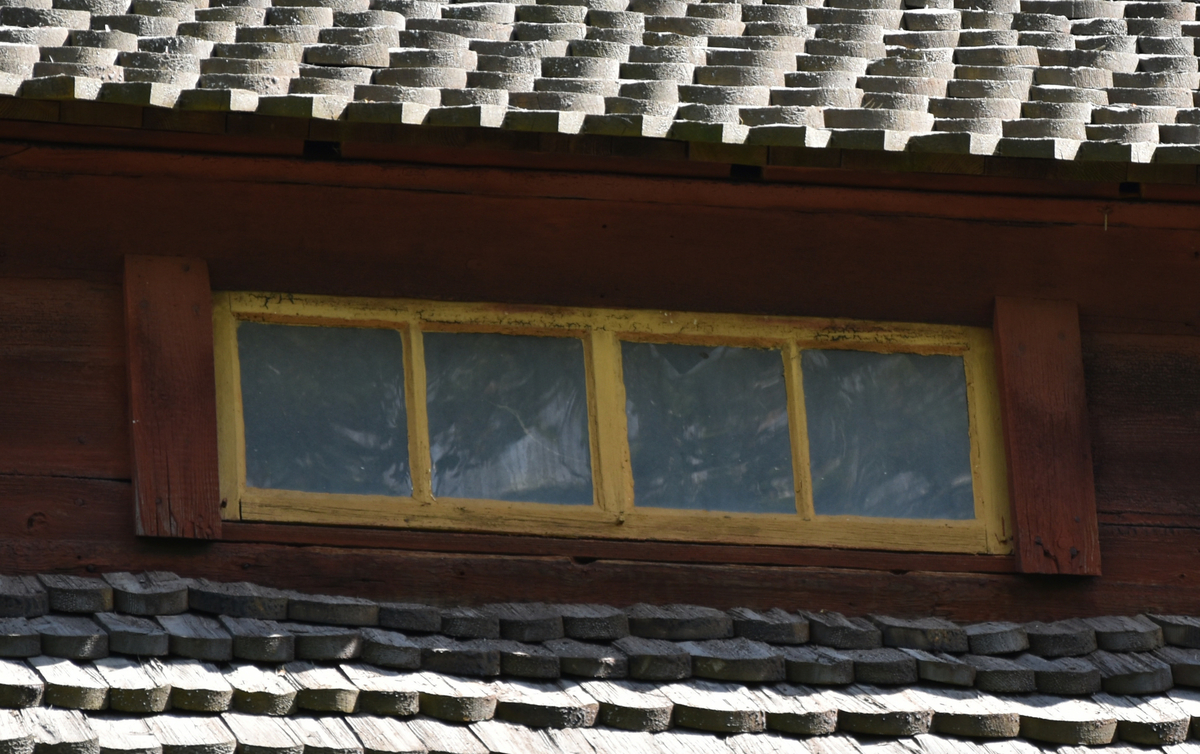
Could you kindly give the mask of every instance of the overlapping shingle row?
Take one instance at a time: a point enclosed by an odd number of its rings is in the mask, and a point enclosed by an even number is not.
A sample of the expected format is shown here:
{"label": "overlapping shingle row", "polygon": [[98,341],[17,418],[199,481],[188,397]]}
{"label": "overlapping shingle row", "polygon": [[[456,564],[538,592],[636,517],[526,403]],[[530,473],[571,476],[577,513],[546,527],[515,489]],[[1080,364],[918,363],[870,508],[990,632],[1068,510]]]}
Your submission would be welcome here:
{"label": "overlapping shingle row", "polygon": [[107,575],[104,580],[61,576],[4,580],[0,595],[9,595],[0,653],[8,657],[50,656],[89,661],[115,654],[158,657],[172,655],[205,661],[324,662],[358,659],[385,667],[484,677],[501,675],[548,680],[564,676],[651,681],[707,680],[758,683],[787,681],[827,686],[857,683],[898,686],[929,682],[996,693],[1113,694],[1163,693],[1175,686],[1200,686],[1200,620],[1182,616],[1113,616],[1031,624],[987,623],[960,626],[943,619],[850,618],[830,612],[736,609],[728,611],[689,605],[615,607],[593,605],[500,604],[475,608],[450,608],[298,594],[251,585],[185,580],[167,574]]}
{"label": "overlapping shingle row", "polygon": [[0,3],[0,92],[29,98],[94,99],[150,106],[246,111],[300,117],[670,138],[688,141],[1129,161],[1196,162],[1200,154],[1195,3],[1166,0],[772,0],[765,2],[686,2],[682,0],[540,0],[536,3],[389,0],[5,0]]}
{"label": "overlapping shingle row", "polygon": [[156,754],[267,754],[359,754],[363,752],[600,752],[604,751],[831,752],[1041,751],[1059,745],[1184,746],[1200,714],[1200,662],[1200,620],[1175,616],[1102,617],[1043,624],[990,623],[961,626],[942,619],[849,618],[833,613],[638,605],[625,609],[599,605],[506,604],[464,609],[302,594],[243,584],[224,584],[155,573],[84,578],[65,576],[0,578],[0,694],[0,742],[0,751],[87,754],[103,751]]}
{"label": "overlapping shingle row", "polygon": [[1107,754],[1194,754],[1198,746],[1189,742],[1152,747],[1119,745],[1081,746],[1038,745],[1022,740],[981,741],[927,734],[897,740],[839,734],[803,739],[776,733],[746,733],[717,736],[697,731],[673,730],[657,733],[602,727],[536,729],[496,720],[455,726],[422,716],[406,720],[374,716],[269,718],[232,713],[207,717],[166,714],[142,718],[116,718],[48,708],[35,708],[14,713],[0,710],[0,750],[15,752],[53,752],[59,754],[233,754],[244,751],[259,754],[518,754],[1023,754],[1100,752]]}

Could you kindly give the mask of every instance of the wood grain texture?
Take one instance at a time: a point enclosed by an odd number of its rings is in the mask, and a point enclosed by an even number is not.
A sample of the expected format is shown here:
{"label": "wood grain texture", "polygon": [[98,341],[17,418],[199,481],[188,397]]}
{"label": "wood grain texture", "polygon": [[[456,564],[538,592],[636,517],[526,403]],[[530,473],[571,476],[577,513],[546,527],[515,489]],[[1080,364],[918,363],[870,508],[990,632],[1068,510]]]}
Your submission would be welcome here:
{"label": "wood grain texture", "polygon": [[[303,152],[303,141],[299,139],[268,138],[224,133],[217,135],[188,131],[201,131],[215,119],[221,122],[220,131],[224,131],[225,113],[211,113],[167,111],[153,114],[146,119],[165,130],[138,130],[59,123],[36,122],[32,120],[0,122],[0,134],[6,139],[48,139],[74,142],[82,137],[86,143],[116,147],[124,147],[266,155],[270,154],[300,156]],[[60,103],[36,103],[43,106]]]}
{"label": "wood grain texture", "polygon": [[80,754],[99,751],[99,738],[97,732],[92,727],[87,717],[77,710],[69,709],[55,709],[48,706],[31,708],[18,713],[24,724],[25,729],[32,733],[35,750],[42,749],[62,752],[66,754]]}
{"label": "wood grain texture", "polygon": [[45,683],[45,702],[47,707],[62,707],[70,709],[101,710],[107,706],[109,686],[100,674],[88,664],[76,664],[67,659],[40,655],[26,660],[42,678]]}
{"label": "wood grain texture", "polygon": [[0,278],[0,358],[49,362],[57,361],[114,364],[123,364],[125,343],[122,334],[122,301],[120,287],[73,280]]}
{"label": "wood grain texture", "polygon": [[280,718],[254,714],[227,713],[222,716],[222,720],[238,740],[239,746],[244,751],[266,754],[301,754],[304,749],[303,742],[297,740],[287,725]]}
{"label": "wood grain texture", "polygon": [[[103,540],[129,545],[134,541],[133,508],[130,483],[106,480],[0,474],[0,498],[3,502],[4,515],[0,517],[0,537],[7,543],[56,539]],[[38,571],[24,571],[31,574]]]}
{"label": "wood grain texture", "polygon": [[233,754],[237,746],[237,740],[219,718],[214,716],[208,717],[164,714],[146,718],[147,724],[153,735],[166,750],[180,752],[205,752],[205,754]]}
{"label": "wood grain texture", "polygon": [[116,479],[128,479],[130,474],[125,392],[126,376],[124,366],[100,363],[0,359],[0,395],[6,396],[0,403],[0,473],[38,474]]}
{"label": "wood grain texture", "polygon": [[[0,414],[13,417],[12,431],[0,432],[0,459],[28,458],[28,464],[12,464],[6,472],[128,477],[128,434],[123,419],[126,402],[122,365],[119,379],[86,379],[123,362],[119,288],[73,281],[0,279],[0,347],[6,356],[0,378],[10,382]],[[1193,502],[1200,491],[1191,463],[1200,450],[1200,339],[1186,336],[1158,336],[1085,332],[1084,352],[1099,509],[1103,520],[1115,524],[1196,526]],[[241,539],[329,545],[367,543],[374,547],[480,552],[520,552],[606,558],[819,564],[854,567],[973,571],[1012,568],[1012,560],[988,559],[948,562],[939,556],[895,558],[875,553],[779,548],[736,548],[680,545],[646,550],[639,545],[606,547],[584,540],[569,548],[553,538],[490,538],[478,535],[431,534],[294,526],[265,526],[251,530],[231,529],[228,535]],[[132,525],[111,494],[122,485],[90,485],[15,475],[0,478],[9,515],[0,520],[5,536],[35,536],[47,526],[65,536],[97,526],[109,536],[116,527]],[[64,504],[75,488],[78,510]],[[52,446],[38,441],[41,436],[59,437]],[[52,395],[47,385],[69,386]],[[18,379],[29,391],[14,389]]]}
{"label": "wood grain texture", "polygon": [[[820,173],[808,183],[786,184],[476,167],[175,155],[35,145],[4,160],[0,188],[23,221],[7,229],[12,249],[0,263],[0,274],[86,275],[115,281],[132,239],[171,237],[175,253],[207,258],[215,288],[508,302],[803,314],[885,320],[988,325],[996,294],[1077,300],[1087,318],[1194,324],[1192,294],[1200,282],[1200,263],[1191,255],[1200,237],[1200,225],[1176,203],[1123,201],[1096,195],[1084,184],[979,181],[961,193],[957,182],[918,182],[921,190],[904,190],[902,184],[830,185]],[[53,208],[67,202],[78,208],[76,220],[49,240],[36,230],[57,222]],[[117,194],[144,210],[134,219],[87,198]],[[179,233],[176,208],[187,205],[198,220]],[[729,253],[742,248],[748,226],[756,233],[753,253]],[[394,235],[395,222],[407,223],[403,244]],[[491,240],[484,251],[477,240],[482,228]],[[689,249],[688,264],[679,263],[679,248]],[[279,248],[288,248],[288,264],[280,265]],[[1132,258],[1131,246],[1149,250]]]}
{"label": "wood grain texture", "polygon": [[100,751],[127,754],[162,754],[162,746],[150,733],[149,727],[142,718],[107,718],[91,717],[89,722],[98,736]]}
{"label": "wood grain texture", "polygon": [[172,688],[172,705],[173,709],[197,712],[216,713],[228,711],[235,692],[216,666],[191,659],[171,658],[166,660],[146,659],[141,662],[152,678],[160,678]]}
{"label": "wood grain texture", "polygon": [[125,301],[132,445],[137,534],[208,539],[220,536],[220,496],[219,492],[211,295],[206,264],[200,259],[130,256],[125,261]]}
{"label": "wood grain texture", "polygon": [[1200,555],[1200,530],[1105,526],[1100,529],[1106,572],[1102,578],[1081,580],[1007,574],[938,573],[920,570],[887,572],[845,568],[645,562],[618,560],[579,561],[565,557],[416,552],[380,549],[217,542],[188,542],[134,537],[129,529],[121,539],[15,540],[0,550],[0,571],[13,574],[57,570],[78,573],[172,568],[181,575],[226,581],[247,580],[282,588],[447,605],[511,601],[596,602],[614,604],[691,602],[723,608],[739,607],[836,610],[852,616],[875,612],[897,616],[939,615],[961,621],[1004,620],[1049,620],[1078,616],[1151,612],[1186,615],[1200,599],[1200,574],[1192,565]]}
{"label": "wood grain texture", "polygon": [[[0,430],[0,459],[16,458],[4,443],[26,443],[26,459],[1,472],[0,571],[15,573],[166,569],[188,575],[374,596],[479,603],[507,599],[694,601],[729,606],[802,606],[903,615],[940,614],[965,619],[1057,617],[1141,611],[1190,612],[1200,595],[1194,463],[1200,420],[1197,406],[1200,245],[1194,191],[1131,202],[1116,199],[1114,186],[1076,182],[810,169],[791,170],[787,185],[692,178],[597,175],[528,163],[522,170],[137,152],[12,143],[0,171],[6,226],[0,264],[0,277],[0,370],[34,391],[41,380],[64,384],[63,405],[12,415],[24,437]],[[1006,574],[1015,561],[812,549],[642,544],[273,525],[229,525],[222,543],[136,539],[130,484],[21,474],[129,478],[126,390],[82,370],[124,369],[121,285],[124,253],[153,250],[168,237],[174,252],[206,258],[218,289],[286,289],[312,293],[747,312],[989,325],[996,295],[1069,299],[1080,303],[1086,373],[1105,576],[1085,582]],[[83,447],[103,447],[90,459],[66,448],[85,421],[105,432]],[[118,213],[96,196],[119,196],[139,213]],[[34,432],[59,432],[38,451]],[[36,403],[17,391],[5,395],[9,404]],[[480,227],[494,240],[484,251],[477,242]],[[406,222],[406,238],[397,242],[395,223]],[[61,207],[70,205],[73,222],[62,223]],[[418,585],[395,595],[396,583]]]}
{"label": "wood grain texture", "polygon": [[994,330],[1014,529],[1017,570],[1029,573],[1100,575],[1097,513],[1077,305],[1067,302],[997,297]]}
{"label": "wood grain texture", "polygon": [[0,279],[0,396],[0,473],[40,474],[120,479],[129,477],[128,435],[126,423],[125,348],[122,336],[121,294],[119,287],[66,280],[26,280]]}
{"label": "wood grain texture", "polygon": [[730,163],[765,165],[761,176],[768,180],[805,180],[811,172],[826,172],[828,182],[856,182],[867,174],[880,183],[919,185],[925,181],[957,181],[969,189],[972,179],[1007,180],[1016,183],[1032,179],[1089,182],[1088,191],[1101,196],[1120,197],[1119,181],[1143,181],[1142,198],[1195,199],[1197,173],[1195,165],[1098,163],[848,150],[808,150],[799,148],[687,143],[660,139],[520,132],[483,128],[439,127],[292,119],[248,113],[191,112],[84,101],[62,102],[9,99],[0,103],[0,119],[0,137],[6,139],[221,153],[302,155],[307,141],[338,142],[342,157],[361,160],[585,170],[600,172],[729,176]]}
{"label": "wood grain texture", "polygon": [[1116,522],[1153,521],[1166,524],[1193,526],[1196,521],[1196,500],[1200,499],[1200,475],[1194,473],[1200,454],[1200,338],[1189,337],[1091,333],[1084,336],[1084,362],[1089,402],[1089,417],[1095,465],[1097,498],[1100,512]]}
{"label": "wood grain texture", "polygon": [[223,538],[232,541],[306,545],[385,548],[437,552],[461,552],[569,557],[585,562],[600,559],[671,562],[701,562],[731,564],[820,565],[877,570],[917,570],[1002,573],[1016,570],[1013,556],[996,556],[914,553],[805,547],[783,547],[655,542],[626,542],[607,540],[400,530],[229,522],[223,525]]}
{"label": "wood grain texture", "polygon": [[1188,614],[1200,598],[1200,574],[1191,566],[1200,556],[1200,531],[1194,528],[1104,525],[1100,528],[1106,575],[1087,581],[970,572],[932,556],[908,556],[823,550],[800,551],[791,561],[752,560],[752,555],[767,548],[673,547],[657,550],[653,558],[636,543],[571,542],[584,550],[554,552],[564,541],[413,532],[395,533],[279,526],[265,530],[308,529],[292,540],[262,535],[250,525],[226,525],[243,541],[209,542],[136,538],[132,530],[132,489],[128,483],[0,476],[0,496],[11,508],[11,516],[0,517],[5,546],[0,552],[0,572],[17,575],[58,571],[84,575],[114,571],[171,570],[182,575],[230,582],[249,580],[272,586],[386,599],[471,604],[510,600],[624,604],[639,602],[694,602],[724,607],[775,607],[839,610],[855,616],[871,612],[900,616],[941,615],[962,620],[1034,620],[1147,611]]}

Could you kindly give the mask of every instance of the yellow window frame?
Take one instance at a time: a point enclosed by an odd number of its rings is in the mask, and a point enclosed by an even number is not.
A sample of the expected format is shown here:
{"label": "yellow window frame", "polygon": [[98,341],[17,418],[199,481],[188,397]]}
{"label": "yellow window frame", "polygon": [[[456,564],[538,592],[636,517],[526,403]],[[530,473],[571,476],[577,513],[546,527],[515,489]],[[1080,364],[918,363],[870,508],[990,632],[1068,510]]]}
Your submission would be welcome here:
{"label": "yellow window frame", "polygon": [[[221,486],[225,520],[487,532],[594,538],[881,549],[907,551],[1007,554],[1012,551],[1012,530],[991,330],[970,327],[870,322],[829,319],[349,298],[268,293],[215,293],[213,306]],[[238,321],[317,326],[375,327],[399,330],[403,339],[412,493],[410,497],[318,493],[254,488],[246,486],[245,440],[236,329]],[[488,332],[582,338],[584,344],[594,496],[592,507],[433,497],[432,490],[422,333],[434,331]],[[636,508],[628,442],[620,341],[746,346],[780,349],[784,360],[797,506],[796,515]],[[975,520],[962,521],[814,515],[800,356],[806,348],[961,355],[965,365],[975,509]]]}

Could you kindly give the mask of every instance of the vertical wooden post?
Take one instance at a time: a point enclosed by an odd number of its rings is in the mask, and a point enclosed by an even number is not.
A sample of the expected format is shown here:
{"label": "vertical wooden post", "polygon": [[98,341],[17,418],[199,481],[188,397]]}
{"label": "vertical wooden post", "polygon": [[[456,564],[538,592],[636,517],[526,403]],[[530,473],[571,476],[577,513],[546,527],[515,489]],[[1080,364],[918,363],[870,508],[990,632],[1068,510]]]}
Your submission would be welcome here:
{"label": "vertical wooden post", "polygon": [[129,374],[132,448],[137,535],[212,539],[220,536],[220,518],[211,289],[204,260],[164,257],[128,256],[125,260],[124,288]]}
{"label": "vertical wooden post", "polygon": [[1007,298],[996,298],[994,328],[1000,396],[1008,464],[1018,570],[1031,573],[1100,575],[1100,559],[1096,505],[1077,304],[1070,302]]}

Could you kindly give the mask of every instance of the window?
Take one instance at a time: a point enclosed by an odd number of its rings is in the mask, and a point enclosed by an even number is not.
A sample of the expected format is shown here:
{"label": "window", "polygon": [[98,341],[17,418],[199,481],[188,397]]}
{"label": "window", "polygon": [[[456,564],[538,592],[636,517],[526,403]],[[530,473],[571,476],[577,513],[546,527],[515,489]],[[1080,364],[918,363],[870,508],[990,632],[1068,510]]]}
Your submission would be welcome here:
{"label": "window", "polygon": [[1011,553],[1011,534],[991,332],[973,328],[744,316],[357,299],[223,292],[214,301],[221,484],[226,519],[460,530],[561,536],[982,553]]}

